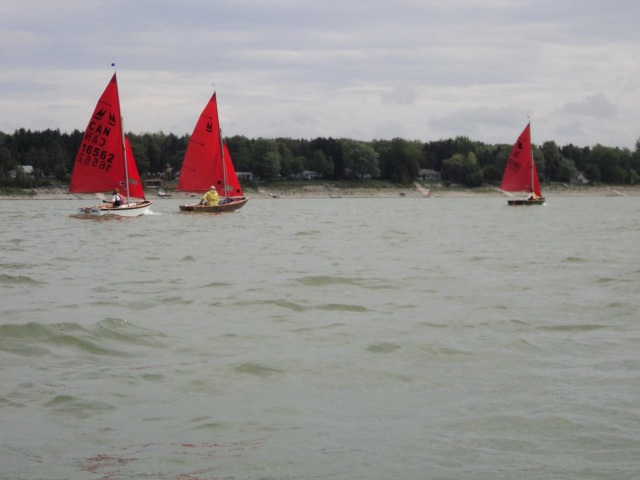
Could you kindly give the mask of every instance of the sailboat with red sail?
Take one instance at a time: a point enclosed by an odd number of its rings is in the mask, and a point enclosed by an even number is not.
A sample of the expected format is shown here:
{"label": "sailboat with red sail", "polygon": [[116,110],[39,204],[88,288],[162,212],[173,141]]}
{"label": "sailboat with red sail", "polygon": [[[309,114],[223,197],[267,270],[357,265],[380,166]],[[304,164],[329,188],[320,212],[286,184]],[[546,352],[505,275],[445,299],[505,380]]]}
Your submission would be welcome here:
{"label": "sailboat with red sail", "polygon": [[527,198],[508,200],[508,205],[541,205],[545,203],[545,199],[542,195],[539,182],[536,165],[533,157],[531,141],[531,134],[530,123],[528,123],[511,150],[505,169],[500,189],[506,192],[515,192],[527,194]]}
{"label": "sailboat with red sail", "polygon": [[200,193],[210,190],[213,186],[218,194],[220,200],[218,205],[210,205],[188,204],[179,206],[180,211],[204,213],[219,213],[237,210],[243,207],[249,201],[244,195],[240,184],[227,146],[223,141],[219,122],[216,93],[214,92],[201,114],[190,138],[181,169],[177,190],[194,193]]}
{"label": "sailboat with red sail", "polygon": [[133,217],[147,213],[153,202],[146,200],[143,188],[128,138],[124,136],[116,74],[115,73],[98,101],[84,134],[74,164],[69,189],[70,193],[94,193],[104,199],[103,192],[112,192],[117,189],[119,195],[126,197],[119,207],[106,203],[77,209],[79,214],[98,216],[113,214],[120,216]]}

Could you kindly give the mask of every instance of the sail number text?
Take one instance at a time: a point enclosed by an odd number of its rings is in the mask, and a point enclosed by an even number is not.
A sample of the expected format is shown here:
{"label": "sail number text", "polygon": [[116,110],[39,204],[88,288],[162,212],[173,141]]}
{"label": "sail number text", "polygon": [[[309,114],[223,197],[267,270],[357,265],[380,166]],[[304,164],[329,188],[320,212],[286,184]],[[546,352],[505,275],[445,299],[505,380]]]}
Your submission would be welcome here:
{"label": "sail number text", "polygon": [[114,157],[114,154],[98,147],[93,146],[83,142],[81,145],[77,158],[77,162],[86,165],[99,168],[101,170],[109,171],[111,169]]}

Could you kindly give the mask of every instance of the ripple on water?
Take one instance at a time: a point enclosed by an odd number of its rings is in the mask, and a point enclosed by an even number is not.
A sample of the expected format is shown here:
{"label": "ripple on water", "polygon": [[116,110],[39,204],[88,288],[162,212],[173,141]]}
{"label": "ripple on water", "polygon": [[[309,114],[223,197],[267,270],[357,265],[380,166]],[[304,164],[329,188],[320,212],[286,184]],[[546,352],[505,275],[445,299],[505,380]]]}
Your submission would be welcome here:
{"label": "ripple on water", "polygon": [[234,368],[237,373],[253,375],[259,377],[267,377],[276,374],[283,373],[282,371],[259,363],[253,362],[247,362],[239,365]]}
{"label": "ripple on water", "polygon": [[157,347],[164,347],[164,334],[135,326],[130,323],[119,319],[108,318],[88,327],[82,326],[76,323],[45,324],[32,322],[24,324],[8,324],[0,325],[0,351],[28,357],[50,354],[61,355],[68,355],[78,352],[94,355],[102,355],[128,357],[135,355],[135,350],[130,349],[131,345]]}
{"label": "ripple on water", "polygon": [[399,345],[392,343],[386,343],[378,343],[372,344],[366,347],[366,350],[373,353],[390,353],[397,350],[401,348]]}
{"label": "ripple on water", "polygon": [[6,274],[0,274],[0,285],[8,286],[9,287],[13,286],[36,285],[40,285],[44,283],[27,276],[19,275],[15,276]]}

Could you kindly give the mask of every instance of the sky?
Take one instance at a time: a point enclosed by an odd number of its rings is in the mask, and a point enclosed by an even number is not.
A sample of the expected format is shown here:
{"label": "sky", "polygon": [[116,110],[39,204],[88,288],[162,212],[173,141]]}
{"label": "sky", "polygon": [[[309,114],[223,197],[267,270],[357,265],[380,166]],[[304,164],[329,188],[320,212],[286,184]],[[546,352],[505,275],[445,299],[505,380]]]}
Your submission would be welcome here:
{"label": "sky", "polygon": [[597,144],[634,150],[640,134],[640,0],[231,0],[2,0],[0,7],[0,131],[59,129],[63,132],[85,129],[98,99],[113,74],[115,63],[126,132],[190,134],[201,112],[215,89],[217,93],[221,128],[225,136],[310,138],[327,137],[363,140],[402,138],[427,142],[464,136],[480,142],[512,144],[530,120],[534,145],[553,140],[559,145],[593,146]]}

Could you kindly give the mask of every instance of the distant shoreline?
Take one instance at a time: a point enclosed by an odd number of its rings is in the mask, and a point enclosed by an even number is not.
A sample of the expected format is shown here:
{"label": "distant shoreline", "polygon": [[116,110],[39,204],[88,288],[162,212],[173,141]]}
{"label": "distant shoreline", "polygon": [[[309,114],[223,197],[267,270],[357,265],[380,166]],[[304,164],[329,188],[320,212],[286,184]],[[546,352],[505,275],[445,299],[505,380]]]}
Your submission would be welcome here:
{"label": "distant shoreline", "polygon": [[[269,187],[262,187],[257,190],[245,190],[245,196],[251,199],[300,198],[452,198],[509,197],[494,187],[484,187],[476,189],[467,189],[459,187],[434,187],[430,190],[417,184],[413,187],[399,187],[391,186],[383,188],[342,188],[338,186],[328,188],[324,186],[304,186],[287,188]],[[553,187],[543,190],[543,195],[548,198],[557,197],[602,197],[625,196],[640,196],[640,186],[572,186],[568,187]],[[96,194],[70,194],[65,189],[52,187],[29,190],[24,190],[24,194],[7,193],[0,191],[0,200],[96,200]],[[171,194],[170,199],[188,199],[195,198],[186,193],[164,190]],[[147,199],[152,200],[161,200],[165,198],[158,196],[155,189],[147,189]],[[520,196],[514,193],[514,197]]]}

